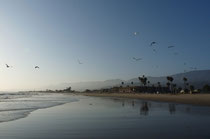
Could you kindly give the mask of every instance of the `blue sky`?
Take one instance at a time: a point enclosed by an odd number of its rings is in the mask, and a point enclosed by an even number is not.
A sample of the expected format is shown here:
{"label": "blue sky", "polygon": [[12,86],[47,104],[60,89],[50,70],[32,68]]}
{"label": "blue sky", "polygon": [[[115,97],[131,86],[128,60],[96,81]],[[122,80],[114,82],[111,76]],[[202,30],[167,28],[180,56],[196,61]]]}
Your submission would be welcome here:
{"label": "blue sky", "polygon": [[[11,90],[34,89],[47,85],[68,82],[91,81],[113,79],[117,78],[124,79],[128,79],[145,74],[147,76],[157,76],[168,75],[181,72],[185,70],[192,70],[188,67],[196,67],[201,70],[206,69],[210,69],[209,61],[210,43],[210,1],[206,0],[143,0],[18,0],[0,0],[0,90]],[[154,48],[158,51],[154,53],[150,43],[155,40],[158,44]],[[14,66],[10,69],[5,69],[5,63]],[[142,61],[134,61],[132,57],[142,58]],[[39,71],[34,69],[34,65],[40,65]],[[170,45],[176,46],[174,48],[168,49]],[[78,59],[84,64],[78,64]],[[137,36],[132,33],[139,32]],[[178,56],[173,54],[178,52]]]}

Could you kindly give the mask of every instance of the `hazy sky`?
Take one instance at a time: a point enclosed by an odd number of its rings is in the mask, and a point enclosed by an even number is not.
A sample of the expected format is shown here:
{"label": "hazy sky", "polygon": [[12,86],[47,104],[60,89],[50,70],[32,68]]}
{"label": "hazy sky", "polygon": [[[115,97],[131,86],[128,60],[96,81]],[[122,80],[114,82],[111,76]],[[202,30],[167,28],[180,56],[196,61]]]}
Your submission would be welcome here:
{"label": "hazy sky", "polygon": [[[34,89],[52,84],[68,82],[88,81],[112,79],[119,78],[124,79],[128,79],[142,75],[159,76],[172,74],[181,72],[191,69],[188,67],[196,67],[201,70],[204,69],[210,69],[210,1],[208,0],[109,0],[0,0],[0,90],[11,90]],[[159,43],[153,47],[157,50],[156,54],[150,44],[153,40]],[[10,70],[5,67],[6,63],[13,66]],[[141,61],[134,61],[133,57],[144,59]],[[35,65],[41,66],[39,70],[34,69]],[[168,49],[167,47],[172,45],[176,47]],[[79,59],[83,64],[77,64]],[[140,32],[135,36],[133,32]],[[178,52],[178,55],[173,54]]]}

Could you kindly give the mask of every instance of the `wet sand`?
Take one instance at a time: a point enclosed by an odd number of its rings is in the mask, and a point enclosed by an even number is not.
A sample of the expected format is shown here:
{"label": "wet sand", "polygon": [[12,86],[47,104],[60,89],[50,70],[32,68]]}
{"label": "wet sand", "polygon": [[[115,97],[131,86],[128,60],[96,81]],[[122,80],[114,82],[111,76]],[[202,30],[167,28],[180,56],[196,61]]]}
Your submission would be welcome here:
{"label": "wet sand", "polygon": [[202,138],[206,139],[210,138],[210,130],[209,126],[210,122],[210,108],[206,107],[187,105],[149,101],[138,99],[116,98],[98,97],[76,96],[69,96],[80,100],[77,101],[45,109],[41,109],[34,111],[27,117],[13,121],[0,123],[0,138],[5,139],[35,139],[33,138],[42,139],[59,139],[57,138],[66,139],[80,139],[117,138],[134,138],[138,139],[140,138],[145,139],[168,138],[172,139],[179,138],[187,139],[185,138],[195,139]]}
{"label": "wet sand", "polygon": [[108,97],[112,97],[127,98],[141,99],[146,100],[158,101],[169,102],[180,103],[185,104],[189,104],[205,106],[210,106],[210,94],[180,94],[176,95],[166,94],[144,94],[140,93],[140,94],[119,93],[79,93],[77,94],[88,96]]}

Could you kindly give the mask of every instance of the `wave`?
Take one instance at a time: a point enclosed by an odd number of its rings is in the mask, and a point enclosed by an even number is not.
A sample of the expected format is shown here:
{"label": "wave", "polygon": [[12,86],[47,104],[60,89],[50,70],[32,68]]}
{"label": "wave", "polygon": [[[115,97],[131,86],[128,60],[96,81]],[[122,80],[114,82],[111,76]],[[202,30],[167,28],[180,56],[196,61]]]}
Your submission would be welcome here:
{"label": "wave", "polygon": [[78,99],[74,98],[70,95],[59,94],[51,93],[38,93],[25,92],[21,93],[1,93],[0,96],[0,122],[6,122],[19,119],[28,116],[31,112],[36,110],[38,109],[42,109],[60,105],[67,103],[78,101]]}

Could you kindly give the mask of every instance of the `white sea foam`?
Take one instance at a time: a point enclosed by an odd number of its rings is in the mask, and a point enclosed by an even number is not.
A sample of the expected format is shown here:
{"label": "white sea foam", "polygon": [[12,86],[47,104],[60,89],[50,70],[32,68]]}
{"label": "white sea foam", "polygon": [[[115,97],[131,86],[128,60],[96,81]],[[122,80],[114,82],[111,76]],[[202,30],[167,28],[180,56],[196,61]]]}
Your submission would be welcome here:
{"label": "white sea foam", "polygon": [[0,122],[5,122],[18,119],[21,118],[23,118],[30,114],[31,112],[35,110],[40,109],[51,107],[67,103],[77,101],[77,99],[73,98],[69,95],[60,94],[48,93],[32,93],[24,92],[22,93],[1,93],[0,96]]}

